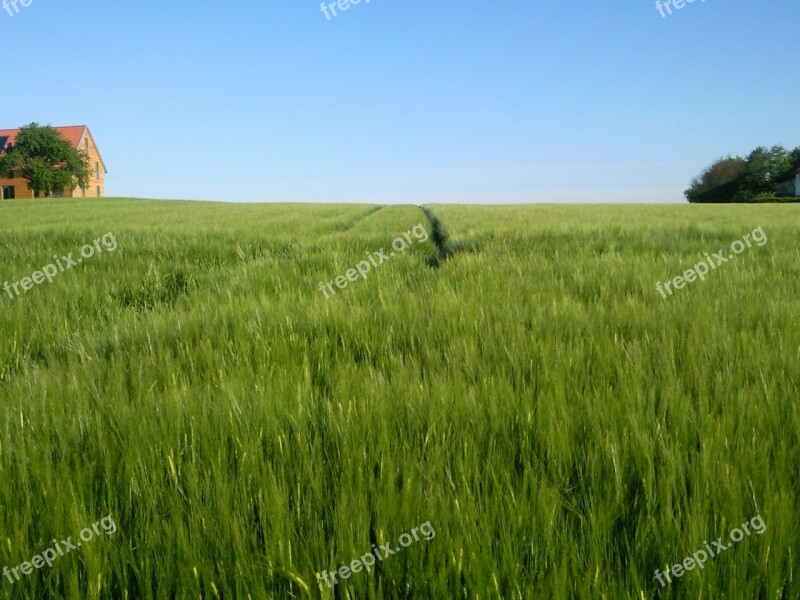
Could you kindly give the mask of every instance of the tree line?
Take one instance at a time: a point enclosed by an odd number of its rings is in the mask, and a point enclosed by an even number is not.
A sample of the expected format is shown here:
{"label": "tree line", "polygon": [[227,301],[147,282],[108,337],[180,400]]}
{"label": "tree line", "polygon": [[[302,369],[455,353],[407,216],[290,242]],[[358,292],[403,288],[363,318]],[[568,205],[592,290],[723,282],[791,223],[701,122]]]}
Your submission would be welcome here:
{"label": "tree line", "polygon": [[771,148],[759,147],[754,150],[746,157],[737,156],[721,158],[707,168],[692,181],[691,185],[684,193],[690,203],[741,203],[795,201],[796,199],[777,196],[777,183],[800,165],[800,146],[790,151],[778,145]]}

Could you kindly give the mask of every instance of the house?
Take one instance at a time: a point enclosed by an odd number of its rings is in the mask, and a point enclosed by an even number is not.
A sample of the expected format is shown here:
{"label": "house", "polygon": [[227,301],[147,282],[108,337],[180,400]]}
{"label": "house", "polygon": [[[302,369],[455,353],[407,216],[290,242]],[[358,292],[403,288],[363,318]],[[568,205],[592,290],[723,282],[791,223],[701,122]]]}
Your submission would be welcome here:
{"label": "house", "polygon": [[[105,197],[104,177],[107,172],[104,162],[96,146],[88,127],[84,125],[77,126],[53,127],[56,131],[78,150],[82,150],[89,155],[91,175],[87,188],[65,189],[53,192],[52,197]],[[18,198],[33,198],[34,194],[23,177],[6,178],[0,175],[0,187],[3,200]],[[20,129],[0,129],[0,154],[10,144],[14,143]]]}
{"label": "house", "polygon": [[776,180],[777,187],[776,192],[778,196],[789,196],[800,197],[800,162],[798,162],[785,174],[777,179]]}

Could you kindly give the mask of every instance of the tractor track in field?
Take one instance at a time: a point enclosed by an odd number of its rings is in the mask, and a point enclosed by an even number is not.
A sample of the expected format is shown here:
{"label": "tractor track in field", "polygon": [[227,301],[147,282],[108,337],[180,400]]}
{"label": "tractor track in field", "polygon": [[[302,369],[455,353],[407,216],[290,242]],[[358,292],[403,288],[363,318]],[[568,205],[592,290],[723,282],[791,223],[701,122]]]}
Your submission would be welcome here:
{"label": "tractor track in field", "polygon": [[354,223],[345,227],[342,231],[344,232],[348,232],[354,229],[359,225],[374,215],[378,212],[388,207],[386,206],[375,206],[368,212],[362,216]]}
{"label": "tractor track in field", "polygon": [[448,233],[444,225],[441,221],[431,210],[423,206],[419,206],[420,210],[422,210],[429,222],[431,229],[431,239],[433,242],[436,250],[434,254],[429,255],[426,259],[427,265],[431,268],[438,268],[447,260],[456,254],[462,248],[459,243],[451,241]]}

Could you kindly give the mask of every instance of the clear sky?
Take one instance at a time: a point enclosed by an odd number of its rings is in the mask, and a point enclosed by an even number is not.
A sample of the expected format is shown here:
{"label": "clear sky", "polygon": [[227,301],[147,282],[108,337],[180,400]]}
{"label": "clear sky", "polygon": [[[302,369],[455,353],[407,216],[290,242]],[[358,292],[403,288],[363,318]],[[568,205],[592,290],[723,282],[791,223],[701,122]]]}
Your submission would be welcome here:
{"label": "clear sky", "polygon": [[318,0],[159,0],[23,0],[30,6],[0,11],[4,83],[0,97],[0,129],[34,122],[56,125],[89,124],[108,168],[107,195],[120,196],[253,201],[392,202],[683,202],[682,191],[699,171],[721,155],[747,153],[758,145],[800,146],[800,2],[796,0],[698,0],[662,18],[653,0],[523,0],[484,2],[469,0],[365,0],[327,19]]}

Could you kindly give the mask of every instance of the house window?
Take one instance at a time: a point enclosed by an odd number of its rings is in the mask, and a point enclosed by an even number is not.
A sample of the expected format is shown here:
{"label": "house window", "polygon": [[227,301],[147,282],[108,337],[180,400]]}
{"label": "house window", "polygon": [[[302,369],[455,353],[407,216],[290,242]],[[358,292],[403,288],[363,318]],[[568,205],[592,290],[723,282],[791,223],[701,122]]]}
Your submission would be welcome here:
{"label": "house window", "polygon": [[62,198],[64,197],[63,188],[61,189],[57,189],[53,190],[52,194],[52,198]]}
{"label": "house window", "polygon": [[14,186],[2,186],[2,197],[4,200],[11,199],[15,199],[15,190]]}
{"label": "house window", "polygon": [[99,163],[96,162],[95,165],[95,179],[99,179],[100,178]]}
{"label": "house window", "polygon": [[96,195],[98,198],[101,197],[101,190],[100,186],[96,186]]}
{"label": "house window", "polygon": [[88,138],[84,138],[84,149],[87,154],[89,151],[89,142]]}

